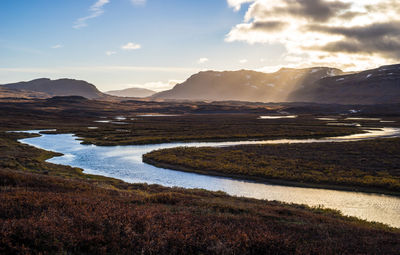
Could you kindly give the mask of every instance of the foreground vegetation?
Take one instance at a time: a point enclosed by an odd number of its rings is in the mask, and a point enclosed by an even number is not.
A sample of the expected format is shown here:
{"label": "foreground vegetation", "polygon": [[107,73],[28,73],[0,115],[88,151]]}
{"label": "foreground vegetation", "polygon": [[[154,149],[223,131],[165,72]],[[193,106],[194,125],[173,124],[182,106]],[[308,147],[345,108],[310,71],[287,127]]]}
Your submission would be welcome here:
{"label": "foreground vegetation", "polygon": [[[83,174],[81,169],[47,163],[45,160],[58,154],[21,144],[16,140],[33,135],[3,132],[8,130],[47,129],[56,128],[58,132],[75,133],[84,138],[84,142],[104,145],[148,143],[174,141],[279,138],[284,137],[315,137],[356,133],[361,130],[354,127],[329,127],[309,113],[317,110],[319,106],[276,105],[232,103],[219,103],[113,102],[91,101],[71,97],[43,100],[26,100],[14,99],[0,102],[0,254],[197,254],[330,254],[334,253],[351,254],[397,254],[400,249],[400,231],[386,226],[340,215],[337,211],[283,203],[231,197],[223,193],[162,187],[157,185],[129,184],[112,178]],[[279,120],[257,120],[258,115],[276,114],[285,109],[307,114],[297,119]],[[140,113],[155,113],[184,114],[173,117],[139,117]],[[328,109],[324,106],[324,111],[347,111],[346,107],[335,106]],[[127,120],[117,120],[115,116],[124,116]],[[109,120],[111,123],[98,123],[97,120]],[[209,113],[218,111],[219,115]],[[87,129],[94,126],[98,129]]]}
{"label": "foreground vegetation", "polygon": [[57,253],[114,254],[177,254],[306,254],[357,253],[396,254],[400,248],[400,231],[379,224],[375,224],[344,216],[335,211],[318,208],[241,198],[233,198],[223,193],[160,187],[156,185],[129,184],[113,179],[82,174],[78,169],[44,162],[44,160],[55,154],[18,143],[15,139],[27,135],[2,133],[0,139],[0,190],[0,254],[52,254]]}
{"label": "foreground vegetation", "polygon": [[246,145],[242,146],[213,148],[207,147],[194,148],[188,147],[183,147],[154,151],[144,155],[144,161],[152,164],[164,166],[175,169],[209,174],[247,178],[263,181],[279,180],[295,182],[299,185],[313,184],[326,185],[338,185],[332,188],[371,191],[396,194],[400,194],[400,139],[384,139],[355,142],[337,143],[293,144],[265,145]]}

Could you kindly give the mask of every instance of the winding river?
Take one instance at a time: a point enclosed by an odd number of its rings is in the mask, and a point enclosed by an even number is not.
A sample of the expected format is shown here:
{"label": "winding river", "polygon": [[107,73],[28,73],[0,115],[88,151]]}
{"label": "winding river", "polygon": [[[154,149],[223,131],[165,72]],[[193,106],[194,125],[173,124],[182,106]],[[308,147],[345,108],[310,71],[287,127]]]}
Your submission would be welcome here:
{"label": "winding river", "polygon": [[[376,221],[400,228],[400,197],[357,192],[339,191],[326,189],[294,187],[262,183],[183,172],[155,167],[142,162],[142,155],[154,150],[182,146],[228,146],[248,144],[310,143],[323,142],[341,142],[390,137],[400,137],[400,128],[381,128],[367,131],[369,133],[330,138],[294,140],[290,139],[258,141],[212,142],[178,143],[122,146],[106,146],[82,145],[73,134],[59,134],[55,135],[43,134],[39,137],[19,140],[23,143],[47,150],[63,153],[63,156],[51,158],[48,162],[82,168],[86,173],[116,178],[131,183],[139,183],[158,184],[171,187],[200,188],[215,191],[221,190],[231,195],[248,197],[260,199],[275,200],[289,203],[306,204],[310,206],[321,206],[340,210],[344,215],[354,216],[371,221]],[[37,133],[40,131],[25,131],[32,133]]]}

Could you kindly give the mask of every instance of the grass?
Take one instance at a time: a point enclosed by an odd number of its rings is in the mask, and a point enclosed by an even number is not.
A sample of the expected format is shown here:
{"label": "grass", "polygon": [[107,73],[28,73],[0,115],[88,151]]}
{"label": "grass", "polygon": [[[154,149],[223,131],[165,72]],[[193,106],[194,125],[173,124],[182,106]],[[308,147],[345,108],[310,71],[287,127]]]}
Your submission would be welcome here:
{"label": "grass", "polygon": [[241,178],[249,178],[261,181],[288,181],[293,185],[309,185],[330,186],[328,188],[360,190],[400,195],[400,138],[354,142],[338,143],[294,144],[262,145],[245,145],[241,146],[212,148],[213,147],[183,147],[153,151],[143,156],[144,161],[150,164],[168,166],[169,168],[206,174],[220,175]]}

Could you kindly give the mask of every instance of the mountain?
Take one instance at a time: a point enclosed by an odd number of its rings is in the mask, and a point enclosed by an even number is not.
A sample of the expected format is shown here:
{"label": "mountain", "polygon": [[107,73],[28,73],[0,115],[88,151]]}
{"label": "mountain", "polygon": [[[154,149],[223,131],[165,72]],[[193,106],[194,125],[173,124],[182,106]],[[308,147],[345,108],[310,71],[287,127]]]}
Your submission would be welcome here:
{"label": "mountain", "polygon": [[25,91],[37,92],[46,94],[50,97],[55,96],[81,96],[90,99],[104,98],[106,95],[99,91],[94,85],[82,80],[67,79],[51,80],[46,78],[38,79],[26,82],[21,82],[3,85],[2,87],[14,90]]}
{"label": "mountain", "polygon": [[271,102],[281,102],[285,101],[292,91],[313,83],[325,77],[334,76],[343,74],[342,70],[326,67],[314,67],[316,68],[295,69],[287,68],[283,68],[274,73],[265,73],[247,70],[218,72],[214,71],[208,71],[197,73],[184,82],[175,86],[173,89],[158,93],[151,97],[155,99],[172,99],[195,100],[211,100],[215,101],[230,100],[248,101]]}
{"label": "mountain", "polygon": [[319,67],[299,69],[283,68],[273,73],[265,73],[247,70],[218,72],[214,71],[204,71],[193,75],[183,83],[177,85],[172,89],[151,95],[154,91],[136,88],[106,92],[111,95],[101,93],[94,85],[83,81],[68,79],[53,80],[47,79],[39,79],[27,82],[21,82],[0,86],[0,98],[44,98],[56,96],[80,96],[90,99],[96,99],[117,101],[126,99],[119,97],[146,97],[150,95],[150,99],[159,99],[227,101],[270,102],[302,102],[332,104],[385,104],[400,103],[400,64],[396,65],[389,65],[378,68],[355,73],[345,73],[338,69],[326,67]]}
{"label": "mountain", "polygon": [[6,88],[7,87],[0,86],[0,98],[3,99],[9,98],[10,100],[11,98],[28,99],[40,98],[42,99],[50,97],[45,93],[29,91],[24,91]]}
{"label": "mountain", "polygon": [[157,92],[148,89],[140,88],[129,88],[128,89],[109,91],[105,92],[105,93],[113,96],[124,97],[147,97],[151,96]]}
{"label": "mountain", "polygon": [[345,73],[338,69],[326,67],[318,67],[301,69],[283,68],[274,73],[264,73],[246,70],[221,72],[209,71],[197,73],[181,84],[176,85],[173,89],[155,94],[152,98],[159,99],[200,100],[225,101],[230,100],[268,102],[302,102],[336,104],[371,104],[400,103],[400,64],[396,64],[359,72]]}
{"label": "mountain", "polygon": [[332,77],[327,77],[310,84],[303,88],[299,88],[291,93],[288,98],[288,101],[327,103],[352,104],[367,104],[400,103],[400,64],[384,66],[379,68],[351,74]]}

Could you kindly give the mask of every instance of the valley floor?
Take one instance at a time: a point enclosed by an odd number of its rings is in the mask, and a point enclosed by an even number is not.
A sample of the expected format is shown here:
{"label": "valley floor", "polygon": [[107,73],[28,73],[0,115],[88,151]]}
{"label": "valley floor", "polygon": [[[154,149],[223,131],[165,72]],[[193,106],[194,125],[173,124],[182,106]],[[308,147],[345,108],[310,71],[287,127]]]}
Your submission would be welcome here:
{"label": "valley floor", "polygon": [[[0,254],[52,254],[56,253],[77,254],[265,254],[355,254],[397,254],[400,249],[400,233],[398,229],[345,216],[334,210],[268,201],[232,197],[220,192],[163,187],[158,185],[130,184],[115,179],[85,174],[80,169],[44,162],[57,154],[22,144],[16,140],[31,135],[5,132],[11,130],[56,128],[58,132],[73,132],[84,138],[86,143],[102,144],[104,140],[112,141],[104,145],[132,143],[185,140],[272,137],[317,137],[335,134],[348,134],[360,132],[356,127],[328,127],[313,116],[292,120],[278,120],[264,123],[256,117],[262,114],[269,114],[271,110],[262,108],[248,114],[219,116],[213,115],[185,116],[157,118],[137,117],[141,103],[133,110],[127,105],[112,106],[105,103],[57,102],[33,102],[3,103],[0,108],[0,188]],[[118,121],[130,123],[93,122],[100,120],[109,120],[121,115],[127,119]],[[97,127],[99,132],[87,128],[93,126]],[[197,127],[201,127],[197,133],[192,130]],[[236,123],[235,128],[228,128]]]}

